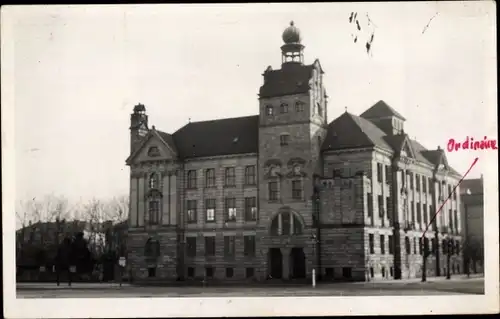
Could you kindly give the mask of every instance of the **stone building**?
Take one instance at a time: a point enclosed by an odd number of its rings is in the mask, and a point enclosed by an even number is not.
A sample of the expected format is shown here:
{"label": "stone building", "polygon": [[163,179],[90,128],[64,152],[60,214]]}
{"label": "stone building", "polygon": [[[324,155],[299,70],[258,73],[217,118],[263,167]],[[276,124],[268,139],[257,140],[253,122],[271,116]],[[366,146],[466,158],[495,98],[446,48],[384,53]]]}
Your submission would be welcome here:
{"label": "stone building", "polygon": [[[458,248],[460,240],[460,197],[451,193],[461,176],[449,166],[443,149],[428,150],[404,132],[405,118],[381,100],[359,116],[346,112],[331,122],[327,120],[328,99],[323,79],[325,74],[318,59],[309,65],[304,63],[303,46],[299,30],[292,24],[283,33],[282,60],[281,69],[265,68],[258,98],[259,112],[253,116],[190,123],[170,134],[149,126],[144,104],[135,106],[131,119],[131,153],[126,163],[131,167],[130,184],[130,215],[127,247],[132,274],[136,280],[187,280],[197,278],[225,280],[251,280],[311,278],[313,267],[322,280],[347,280],[396,279],[421,275],[423,251],[419,242],[427,224],[431,224],[425,235],[429,255],[426,268],[429,275],[443,275],[446,266],[443,248],[448,241]],[[432,220],[433,214],[450,194],[451,198],[436,219]],[[457,248],[450,260],[453,265],[462,263]]]}
{"label": "stone building", "polygon": [[463,216],[462,220],[463,224],[464,254],[464,268],[467,272],[467,266],[469,267],[469,271],[473,273],[482,273],[484,269],[484,190],[483,177],[476,179],[466,179],[461,183],[462,205],[461,211]]}

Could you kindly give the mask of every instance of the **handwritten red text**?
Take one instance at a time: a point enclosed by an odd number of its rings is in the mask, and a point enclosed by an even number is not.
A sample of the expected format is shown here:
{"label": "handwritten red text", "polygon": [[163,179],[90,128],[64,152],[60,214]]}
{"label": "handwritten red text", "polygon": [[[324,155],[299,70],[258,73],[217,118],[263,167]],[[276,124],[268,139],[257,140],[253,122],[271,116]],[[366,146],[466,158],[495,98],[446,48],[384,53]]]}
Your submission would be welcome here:
{"label": "handwritten red text", "polygon": [[484,150],[491,149],[496,150],[498,149],[497,145],[497,141],[492,139],[488,139],[485,135],[484,139],[479,141],[475,140],[471,137],[466,137],[465,141],[457,141],[453,139],[449,139],[447,146],[448,152],[458,151],[459,149],[468,150]]}

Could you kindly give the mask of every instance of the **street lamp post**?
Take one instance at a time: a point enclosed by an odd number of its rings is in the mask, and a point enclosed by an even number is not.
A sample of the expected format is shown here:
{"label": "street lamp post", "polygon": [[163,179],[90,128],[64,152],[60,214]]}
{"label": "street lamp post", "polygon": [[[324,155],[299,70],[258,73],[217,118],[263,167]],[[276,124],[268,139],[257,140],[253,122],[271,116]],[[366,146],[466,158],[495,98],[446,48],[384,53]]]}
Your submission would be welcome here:
{"label": "street lamp post", "polygon": [[447,262],[446,279],[448,279],[449,280],[451,276],[450,272],[450,268],[451,250],[451,239],[448,234],[446,239],[447,243],[447,254],[446,259],[447,257]]}
{"label": "street lamp post", "polygon": [[[313,289],[316,285],[316,262],[314,258],[313,257],[313,261],[312,278],[312,283]],[[313,256],[316,256],[315,251],[316,253],[316,248],[317,238],[315,234],[313,233],[312,232],[311,241],[312,239],[313,249]]]}

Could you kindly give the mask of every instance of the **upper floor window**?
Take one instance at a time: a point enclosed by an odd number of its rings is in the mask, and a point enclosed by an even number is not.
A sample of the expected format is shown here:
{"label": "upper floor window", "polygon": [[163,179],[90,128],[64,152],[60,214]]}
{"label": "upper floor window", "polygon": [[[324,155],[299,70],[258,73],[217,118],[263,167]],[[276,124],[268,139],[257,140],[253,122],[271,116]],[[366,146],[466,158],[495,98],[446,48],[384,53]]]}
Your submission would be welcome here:
{"label": "upper floor window", "polygon": [[283,146],[289,145],[290,137],[291,136],[287,134],[284,134],[280,135],[280,145]]}
{"label": "upper floor window", "polygon": [[374,234],[369,234],[369,248],[370,254],[374,254],[375,253],[374,246]]}
{"label": "upper floor window", "polygon": [[205,238],[205,255],[208,256],[215,256],[215,237],[213,236],[208,236],[206,237]]}
{"label": "upper floor window", "polygon": [[317,103],[317,107],[318,115],[322,116],[323,112],[323,110],[321,105],[318,101]]}
{"label": "upper floor window", "polygon": [[424,176],[422,176],[422,190],[425,194],[427,191],[427,178]]}
{"label": "upper floor window", "polygon": [[416,187],[416,191],[420,191],[420,175],[416,174],[415,177]]}
{"label": "upper floor window", "polygon": [[278,200],[278,182],[274,181],[270,181],[268,185],[269,196],[269,200],[275,201],[273,200]]}
{"label": "upper floor window", "polygon": [[292,198],[295,199],[302,199],[302,182],[299,180],[295,180],[293,181],[292,182]]}
{"label": "upper floor window", "polygon": [[153,172],[150,176],[149,181],[149,188],[152,189],[158,189],[159,185],[159,181],[158,174],[154,173]]}
{"label": "upper floor window", "polygon": [[187,222],[190,223],[196,223],[197,219],[197,201],[195,200],[188,200],[187,203]]}
{"label": "upper floor window", "polygon": [[233,257],[235,254],[235,236],[224,236],[224,256],[227,257]]}
{"label": "upper floor window", "polygon": [[206,199],[205,202],[206,214],[205,218],[207,222],[214,222],[215,220],[215,213],[216,203],[215,199]]}
{"label": "upper floor window", "polygon": [[288,113],[288,104],[286,103],[282,103],[280,106],[280,113]]}
{"label": "upper floor window", "polygon": [[303,226],[301,222],[297,216],[293,213],[289,212],[280,213],[274,217],[271,223],[271,235],[298,235],[303,233]]}
{"label": "upper floor window", "polygon": [[304,110],[304,103],[301,101],[297,101],[295,104],[295,108],[296,112],[303,112]]}
{"label": "upper floor window", "polygon": [[255,185],[256,183],[256,167],[255,165],[245,166],[245,184],[248,185]]}
{"label": "upper floor window", "polygon": [[257,210],[256,197],[246,197],[245,200],[245,220],[248,221],[253,221],[257,219]]}
{"label": "upper floor window", "polygon": [[255,254],[256,247],[255,242],[255,236],[251,235],[249,236],[244,236],[244,255],[247,256],[254,256]]}
{"label": "upper floor window", "polygon": [[196,237],[186,237],[186,253],[188,257],[195,257],[196,255]]}
{"label": "upper floor window", "polygon": [[385,237],[384,235],[380,235],[380,246],[382,256],[384,253],[385,255]]}
{"label": "upper floor window", "polygon": [[205,182],[206,187],[214,187],[215,185],[215,169],[211,168],[205,171],[205,175],[206,183]]}
{"label": "upper floor window", "polygon": [[193,189],[191,188],[196,188],[197,180],[197,174],[196,170],[189,170],[187,176],[188,176],[187,187]]}
{"label": "upper floor window", "polygon": [[377,181],[381,183],[383,179],[383,165],[381,163],[377,163]]}
{"label": "upper floor window", "polygon": [[235,184],[235,168],[233,167],[226,167],[225,170],[225,186],[234,186]]}
{"label": "upper floor window", "polygon": [[160,224],[159,223],[159,201],[157,200],[153,200],[149,201],[149,224],[154,225]]}
{"label": "upper floor window", "polygon": [[148,156],[152,157],[156,157],[160,155],[159,148],[156,146],[151,146],[148,150]]}
{"label": "upper floor window", "polygon": [[367,196],[368,212],[368,217],[371,217],[373,214],[373,198],[371,193],[368,193]]}
{"label": "upper floor window", "polygon": [[385,180],[386,184],[390,184],[391,178],[391,170],[390,166],[386,165],[388,166],[385,166]]}
{"label": "upper floor window", "polygon": [[267,105],[266,108],[266,115],[271,116],[274,114],[274,109],[272,105]]}
{"label": "upper floor window", "polygon": [[236,199],[234,198],[226,198],[225,201],[225,220],[228,221],[236,221]]}

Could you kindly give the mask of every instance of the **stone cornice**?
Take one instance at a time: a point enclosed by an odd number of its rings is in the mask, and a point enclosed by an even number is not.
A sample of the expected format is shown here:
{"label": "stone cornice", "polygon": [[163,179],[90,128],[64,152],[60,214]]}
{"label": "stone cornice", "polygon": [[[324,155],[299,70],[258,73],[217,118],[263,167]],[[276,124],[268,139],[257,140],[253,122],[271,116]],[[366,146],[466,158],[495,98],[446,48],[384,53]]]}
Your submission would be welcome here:
{"label": "stone cornice", "polygon": [[207,157],[203,157],[189,158],[184,160],[185,163],[190,162],[201,161],[218,160],[231,159],[238,158],[257,157],[259,153],[244,153],[242,154],[232,154],[216,156]]}

